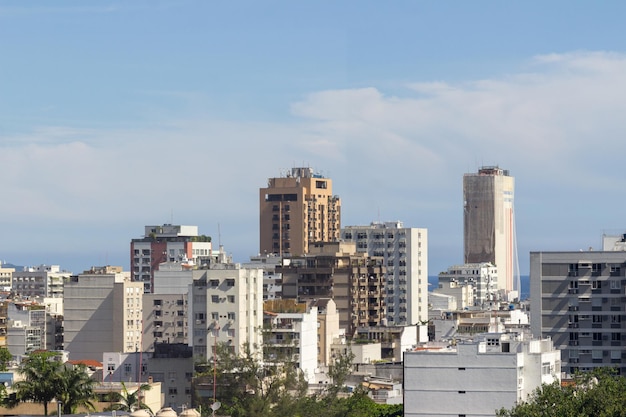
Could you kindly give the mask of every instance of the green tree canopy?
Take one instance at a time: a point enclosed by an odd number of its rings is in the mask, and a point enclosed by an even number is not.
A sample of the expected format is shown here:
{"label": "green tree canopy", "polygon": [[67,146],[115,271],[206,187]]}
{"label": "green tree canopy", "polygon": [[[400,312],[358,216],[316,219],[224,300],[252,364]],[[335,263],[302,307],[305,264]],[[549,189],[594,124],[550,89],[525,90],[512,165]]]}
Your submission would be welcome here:
{"label": "green tree canopy", "polygon": [[605,368],[599,368],[592,372],[576,375],[571,383],[562,385],[558,382],[548,385],[543,385],[534,392],[527,401],[516,405],[510,410],[502,409],[497,411],[497,416],[502,417],[602,417],[626,417],[626,378],[617,375],[615,371]]}
{"label": "green tree canopy", "polygon": [[18,371],[23,375],[24,380],[16,382],[13,386],[15,393],[14,398],[8,402],[8,406],[16,406],[19,402],[30,401],[42,404],[44,409],[44,414],[48,415],[48,403],[55,398],[61,385],[60,378],[60,372],[61,364],[56,358],[56,354],[49,352],[36,352],[30,354],[21,364]]}
{"label": "green tree canopy", "polygon": [[62,408],[63,414],[76,414],[79,407],[83,407],[90,411],[95,411],[95,407],[93,403],[95,396],[94,389],[95,381],[88,376],[85,365],[80,365],[73,367],[62,367],[59,377],[59,390],[56,396],[57,400],[62,401]]}

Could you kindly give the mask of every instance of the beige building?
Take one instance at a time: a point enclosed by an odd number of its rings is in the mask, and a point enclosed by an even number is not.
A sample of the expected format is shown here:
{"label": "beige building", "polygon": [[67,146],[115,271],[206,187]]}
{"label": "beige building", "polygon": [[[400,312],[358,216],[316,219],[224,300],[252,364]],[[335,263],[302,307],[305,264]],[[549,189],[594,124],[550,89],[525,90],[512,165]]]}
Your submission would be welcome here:
{"label": "beige building", "polygon": [[332,298],[336,305],[339,313],[339,327],[345,330],[350,339],[356,328],[364,326],[377,326],[385,323],[385,306],[384,289],[386,269],[380,261],[369,257],[365,254],[356,252],[355,244],[351,242],[320,242],[312,245],[310,253],[306,256],[290,258],[283,261],[283,266],[277,267],[276,271],[283,274],[283,298],[296,298],[299,302],[312,301],[322,298]]}
{"label": "beige building", "polygon": [[188,344],[188,296],[186,292],[185,294],[143,294],[143,331],[142,350],[145,352],[153,352],[156,343],[181,344]]}
{"label": "beige building", "polygon": [[130,282],[130,272],[122,272],[122,267],[107,266],[94,268],[79,275],[71,277],[65,288],[64,301],[64,334],[65,338],[64,349],[70,352],[70,359],[101,359],[104,352],[133,352],[141,348],[141,333],[143,282]]}
{"label": "beige building", "polygon": [[243,353],[247,344],[253,353],[259,353],[262,344],[263,304],[262,296],[263,270],[258,268],[243,268],[238,264],[214,264],[210,269],[202,270],[203,274],[199,279],[194,280],[189,298],[190,314],[190,331],[189,341],[193,348],[193,353],[195,358],[208,358],[213,356],[213,349],[217,343],[226,343],[235,354]]}
{"label": "beige building", "polygon": [[318,364],[325,366],[329,364],[331,352],[331,345],[334,339],[340,336],[339,320],[339,316],[337,311],[335,302],[330,298],[319,298],[312,304],[318,308],[318,314],[317,318],[318,322],[317,334],[318,342],[318,352],[317,356]]}
{"label": "beige building", "polygon": [[309,245],[313,242],[335,241],[339,239],[340,227],[340,198],[332,193],[332,180],[314,172],[312,168],[293,168],[283,177],[269,179],[267,188],[260,188],[260,253],[267,254],[294,255],[298,256],[309,252]]}
{"label": "beige building", "polygon": [[468,264],[488,262],[496,266],[498,273],[498,289],[508,292],[519,289],[514,219],[514,178],[509,175],[509,171],[498,167],[487,166],[479,169],[478,173],[469,173],[464,175],[463,180],[464,215],[464,263]]}

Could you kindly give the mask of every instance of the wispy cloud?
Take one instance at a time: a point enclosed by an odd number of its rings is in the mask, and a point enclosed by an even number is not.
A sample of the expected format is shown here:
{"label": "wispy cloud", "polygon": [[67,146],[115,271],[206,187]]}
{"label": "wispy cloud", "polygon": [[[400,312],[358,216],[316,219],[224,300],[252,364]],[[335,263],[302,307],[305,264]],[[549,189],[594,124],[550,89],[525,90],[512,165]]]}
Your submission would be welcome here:
{"label": "wispy cloud", "polygon": [[[208,115],[191,119],[159,120],[159,126],[130,129],[78,129],[71,126],[43,126],[18,136],[0,138],[0,164],[3,168],[3,199],[12,203],[0,205],[0,218],[11,219],[5,226],[17,230],[44,228],[47,222],[73,222],[99,230],[103,238],[118,226],[132,237],[140,232],[143,224],[166,221],[173,210],[179,223],[199,224],[210,235],[220,222],[226,246],[243,257],[254,252],[258,244],[258,189],[281,169],[303,164],[315,167],[333,178],[335,191],[343,198],[344,224],[364,223],[375,219],[402,219],[407,225],[432,228],[431,243],[444,247],[461,236],[461,174],[475,170],[481,163],[498,164],[511,170],[518,183],[518,228],[522,252],[538,248],[524,236],[569,232],[573,221],[606,228],[623,226],[622,212],[604,206],[601,218],[588,219],[591,201],[604,202],[607,193],[625,193],[622,156],[626,153],[626,100],[626,56],[607,52],[574,53],[536,56],[518,73],[493,79],[471,80],[459,83],[421,81],[407,85],[401,98],[374,87],[313,92],[291,106],[292,121],[287,124],[215,121]],[[26,238],[24,248],[34,244]],[[71,237],[55,236],[60,241]]]}

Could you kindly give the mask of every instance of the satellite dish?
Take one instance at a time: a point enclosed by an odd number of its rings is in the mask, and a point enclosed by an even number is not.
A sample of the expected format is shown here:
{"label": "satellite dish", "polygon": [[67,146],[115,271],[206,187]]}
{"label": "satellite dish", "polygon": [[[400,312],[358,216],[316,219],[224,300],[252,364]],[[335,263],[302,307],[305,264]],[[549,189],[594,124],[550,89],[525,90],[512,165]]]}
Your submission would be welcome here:
{"label": "satellite dish", "polygon": [[221,406],[221,403],[220,402],[216,402],[214,403],[209,407],[214,411],[218,410]]}

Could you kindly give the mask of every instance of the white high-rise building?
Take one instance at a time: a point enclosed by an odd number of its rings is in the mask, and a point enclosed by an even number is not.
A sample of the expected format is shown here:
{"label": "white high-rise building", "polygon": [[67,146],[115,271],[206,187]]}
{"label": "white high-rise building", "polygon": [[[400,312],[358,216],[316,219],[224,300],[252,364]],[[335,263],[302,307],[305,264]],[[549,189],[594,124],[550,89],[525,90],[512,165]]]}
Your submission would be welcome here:
{"label": "white high-rise building", "polygon": [[517,402],[524,400],[543,384],[549,384],[555,381],[560,381],[561,371],[560,351],[554,348],[550,339],[530,339],[522,333],[492,333],[480,335],[471,343],[460,343],[455,346],[422,347],[417,351],[404,353],[404,417],[430,416],[457,417],[462,415],[473,416],[493,416],[499,408],[511,409]]}
{"label": "white high-rise building", "polygon": [[[458,291],[461,287],[472,287],[472,292],[473,298],[469,306],[474,306],[486,309],[490,309],[496,305],[496,301],[500,299],[497,290],[497,268],[491,263],[484,262],[471,264],[457,265],[449,267],[446,272],[442,272],[438,275],[439,283],[437,292],[444,294],[452,295]],[[468,306],[462,300],[457,300],[457,304],[460,308],[464,308]]]}
{"label": "white high-rise building", "polygon": [[355,242],[357,252],[366,253],[371,257],[379,257],[383,259],[383,264],[386,268],[385,293],[387,325],[405,325],[414,324],[424,320],[428,320],[428,239],[427,228],[404,228],[402,221],[384,223],[374,222],[367,226],[348,226],[341,229],[341,238],[346,241]]}
{"label": "white high-rise building", "polygon": [[190,311],[192,312],[189,317],[193,336],[189,339],[193,347],[194,357],[201,357],[208,358],[213,356],[213,349],[217,343],[224,342],[229,346],[236,355],[242,353],[247,345],[254,354],[259,353],[262,345],[262,337],[261,330],[263,322],[263,270],[258,268],[243,268],[238,264],[214,264],[210,269],[202,270],[203,274],[200,278],[193,281],[189,298]]}
{"label": "white high-rise building", "polygon": [[71,277],[65,288],[64,303],[64,349],[70,352],[70,360],[93,359],[99,360],[104,352],[112,351],[121,352],[133,352],[141,348],[141,335],[143,283],[131,281],[129,272],[122,272],[122,267],[108,267],[94,268],[79,275]]}
{"label": "white high-rise building", "polygon": [[498,288],[507,292],[515,290],[519,291],[519,270],[516,250],[514,206],[514,178],[509,175],[509,171],[495,166],[486,166],[479,169],[478,173],[469,173],[464,175],[463,180],[464,215],[464,260],[465,264],[488,262],[494,264],[498,269]]}

